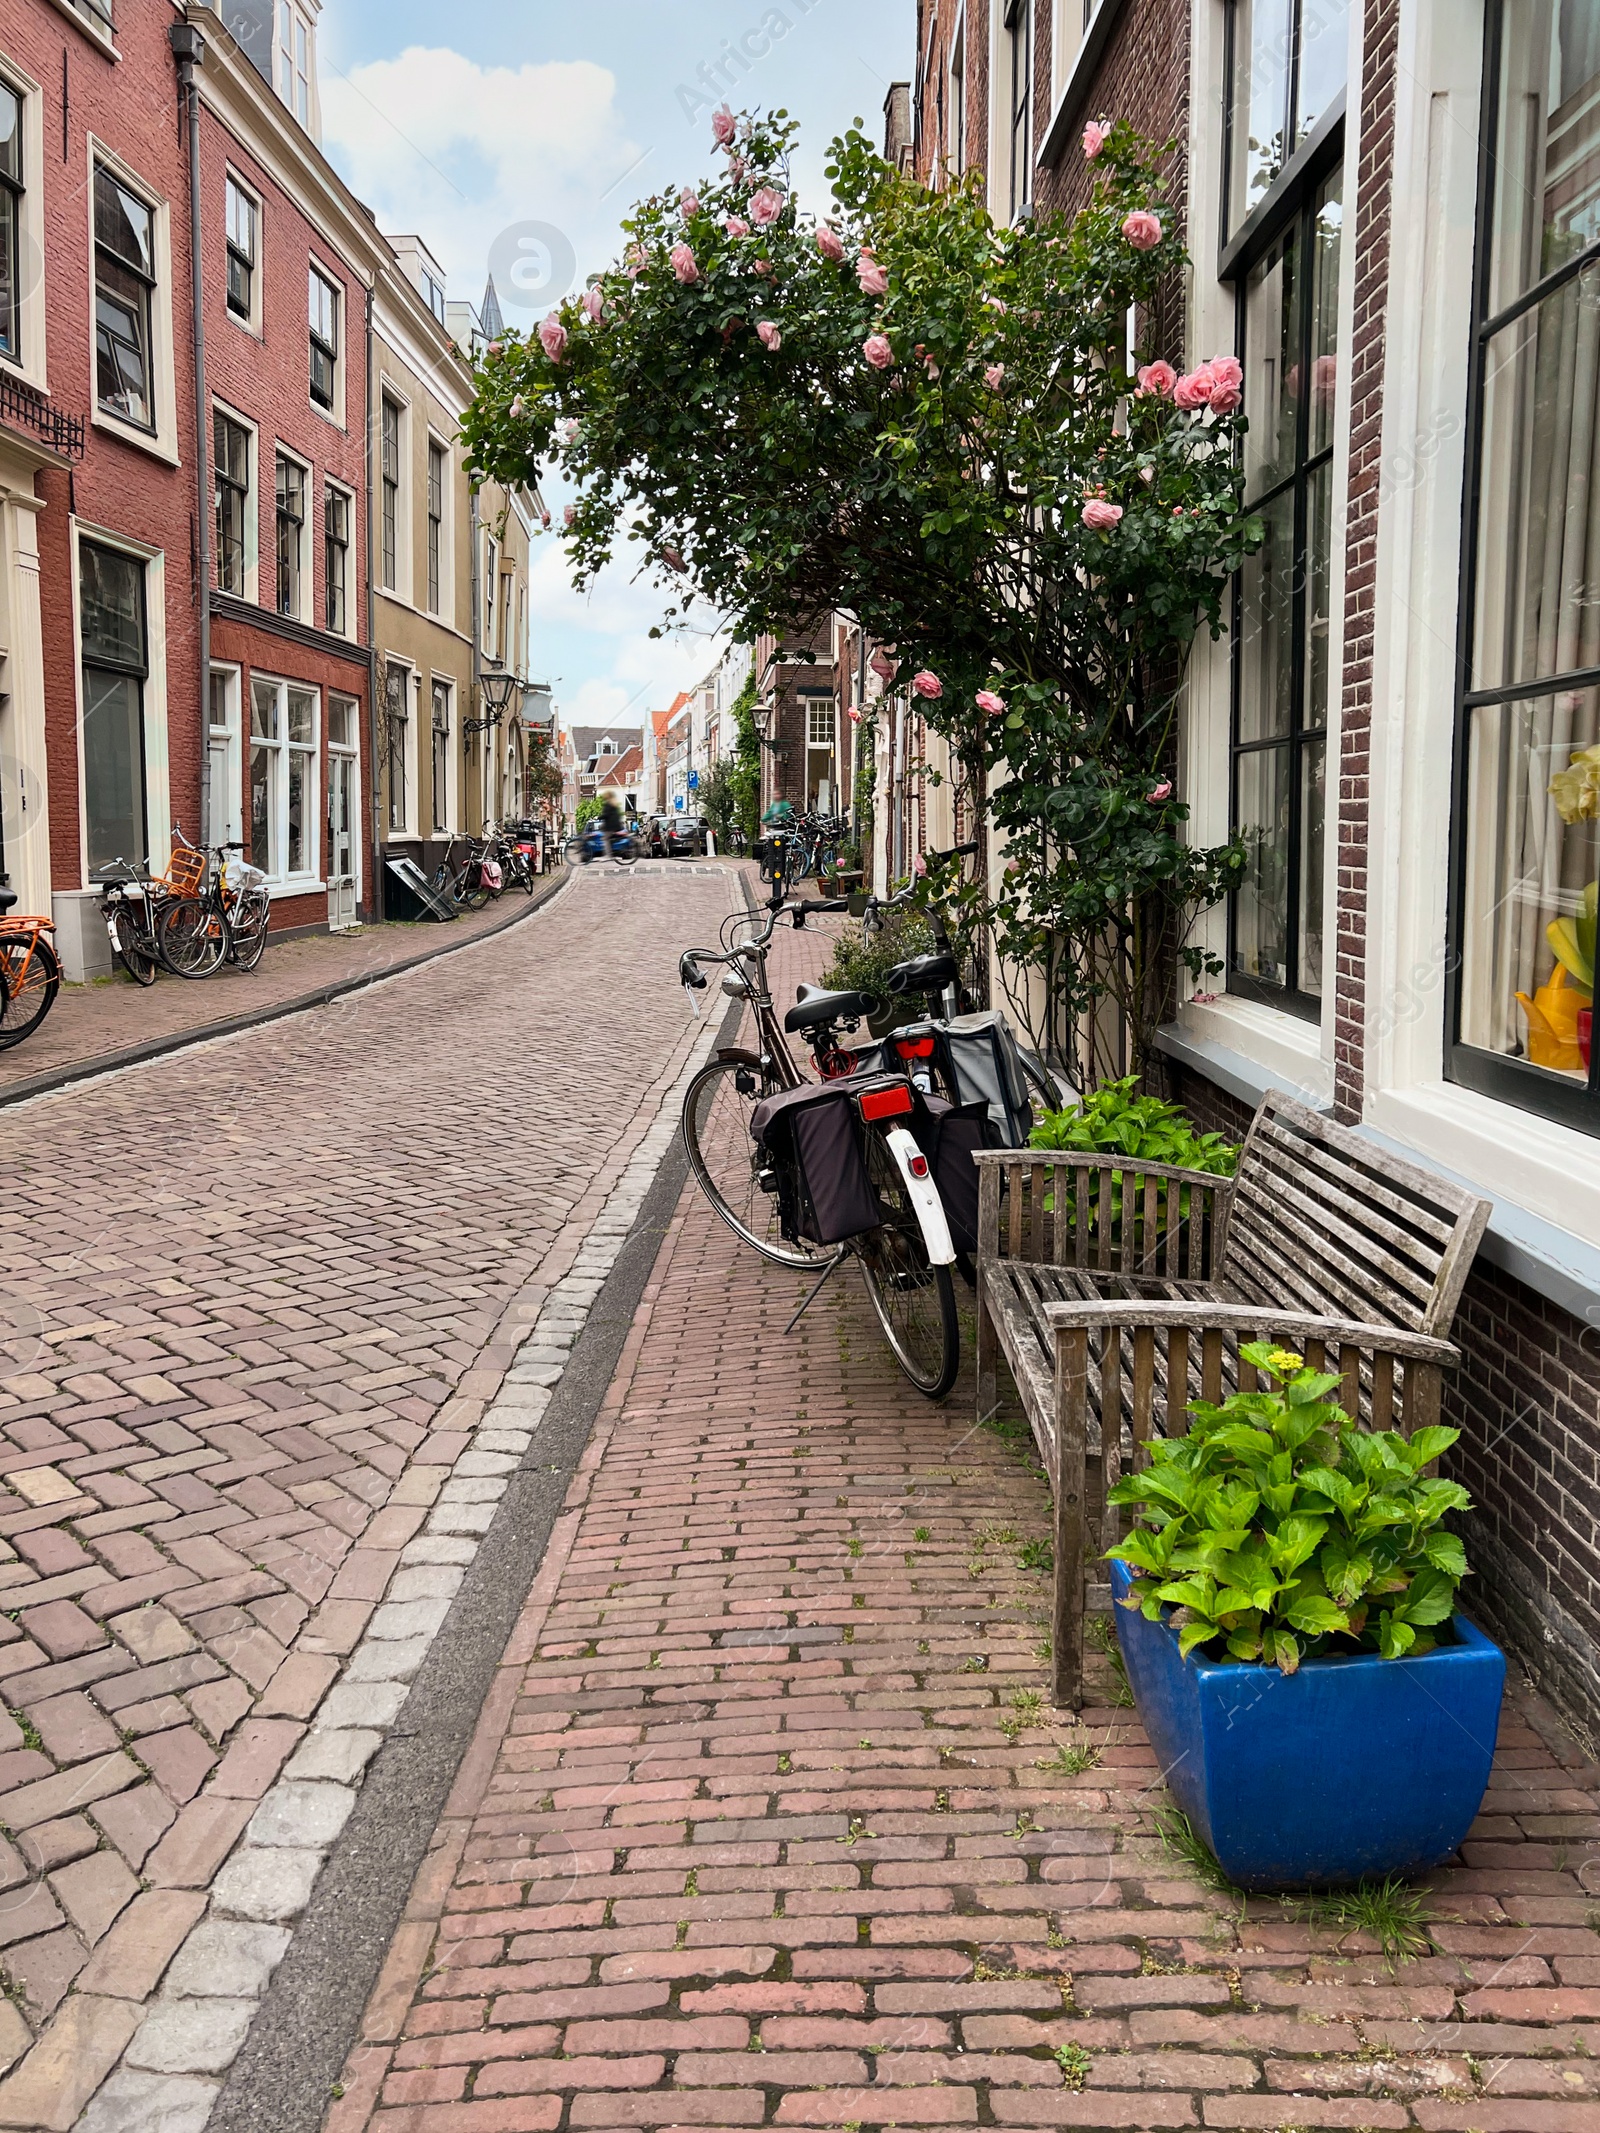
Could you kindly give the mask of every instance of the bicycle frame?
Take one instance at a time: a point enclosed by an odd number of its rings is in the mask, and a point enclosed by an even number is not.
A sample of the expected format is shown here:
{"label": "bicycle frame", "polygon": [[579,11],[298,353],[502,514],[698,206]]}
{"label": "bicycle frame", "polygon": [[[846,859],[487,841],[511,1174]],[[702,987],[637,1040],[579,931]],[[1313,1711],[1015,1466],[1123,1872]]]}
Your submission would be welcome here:
{"label": "bicycle frame", "polygon": [[28,940],[27,952],[22,961],[13,971],[10,958],[0,958],[0,984],[4,984],[8,998],[14,998],[20,991],[30,968],[42,933],[56,931],[55,922],[41,917],[24,916],[0,918],[0,941]]}

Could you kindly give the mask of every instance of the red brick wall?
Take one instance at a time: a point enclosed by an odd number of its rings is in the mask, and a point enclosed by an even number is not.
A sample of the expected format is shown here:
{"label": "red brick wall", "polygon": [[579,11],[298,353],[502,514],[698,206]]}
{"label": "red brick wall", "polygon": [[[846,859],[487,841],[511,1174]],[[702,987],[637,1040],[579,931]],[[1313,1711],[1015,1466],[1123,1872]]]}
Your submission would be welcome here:
{"label": "red brick wall", "polygon": [[[41,86],[42,125],[48,385],[54,406],[86,420],[86,456],[71,475],[52,471],[39,476],[38,493],[48,505],[38,520],[52,883],[61,890],[83,882],[70,519],[164,553],[169,783],[173,816],[196,823],[201,755],[196,591],[190,562],[195,510],[192,396],[187,362],[190,262],[186,156],[179,122],[177,72],[165,33],[172,11],[144,6],[120,10],[115,62],[46,0],[15,0],[0,21],[0,50]],[[157,390],[174,396],[178,467],[93,422],[89,141],[91,136],[136,174],[147,193],[168,203],[175,377],[157,378]]]}

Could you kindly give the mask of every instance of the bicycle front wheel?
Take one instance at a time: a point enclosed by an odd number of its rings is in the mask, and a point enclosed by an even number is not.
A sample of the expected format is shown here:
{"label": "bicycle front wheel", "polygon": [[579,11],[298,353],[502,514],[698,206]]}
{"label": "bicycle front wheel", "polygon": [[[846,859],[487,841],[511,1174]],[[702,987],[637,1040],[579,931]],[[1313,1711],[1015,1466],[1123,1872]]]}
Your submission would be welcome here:
{"label": "bicycle front wheel", "polygon": [[0,1049],[16,1045],[35,1032],[55,1001],[60,984],[60,969],[54,947],[41,937],[31,941],[25,937],[0,937],[0,1037]]}
{"label": "bicycle front wheel", "polygon": [[248,973],[254,971],[261,961],[267,940],[270,917],[270,899],[263,889],[253,888],[242,891],[229,918],[230,958],[238,968]]}
{"label": "bicycle front wheel", "polygon": [[929,1264],[920,1223],[892,1154],[877,1134],[868,1134],[868,1168],[886,1219],[881,1227],[852,1241],[870,1301],[898,1365],[912,1384],[930,1399],[944,1399],[954,1384],[959,1366],[959,1326],[951,1268]]}
{"label": "bicycle front wheel", "polygon": [[158,945],[154,935],[142,929],[125,906],[118,906],[113,919],[115,954],[135,982],[144,987],[154,985],[158,973]]}
{"label": "bicycle front wheel", "polygon": [[684,1098],[682,1133],[690,1168],[715,1212],[744,1243],[778,1266],[819,1270],[834,1256],[836,1248],[787,1239],[782,1233],[777,1198],[760,1187],[758,1154],[749,1125],[755,1106],[776,1089],[753,1068],[732,1061],[714,1060],[702,1068],[691,1082]]}
{"label": "bicycle front wheel", "polygon": [[176,976],[189,979],[207,978],[220,966],[226,946],[221,917],[210,903],[194,898],[185,898],[166,903],[158,921],[156,937],[161,959]]}

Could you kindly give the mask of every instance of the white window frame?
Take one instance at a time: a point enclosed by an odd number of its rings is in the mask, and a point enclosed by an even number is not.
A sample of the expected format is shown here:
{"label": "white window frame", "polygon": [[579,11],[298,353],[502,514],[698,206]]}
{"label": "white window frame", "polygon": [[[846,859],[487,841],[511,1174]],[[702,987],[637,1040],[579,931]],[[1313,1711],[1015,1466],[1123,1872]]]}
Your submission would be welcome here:
{"label": "white window frame", "polygon": [[[220,725],[214,720],[211,694],[207,702],[207,807],[206,842],[243,841],[242,720],[243,669],[236,662],[212,661],[211,677],[224,683],[224,719]],[[227,805],[220,821],[212,804],[210,773],[211,753],[220,741],[225,754],[223,776]]]}
{"label": "white window frame", "polygon": [[83,542],[125,553],[145,564],[146,668],[143,719],[145,758],[146,833],[151,858],[164,868],[171,841],[171,812],[168,755],[167,654],[164,551],[105,528],[79,520],[72,522],[71,577],[80,880],[88,881],[88,843],[85,766],[83,748],[84,717],[80,550]]}
{"label": "white window frame", "polygon": [[[315,570],[310,550],[313,528],[320,535],[319,501],[312,464],[277,440],[274,447],[274,538],[272,554],[273,574],[273,610],[301,623],[311,623],[315,618],[307,612],[313,601]],[[302,511],[299,534],[298,601],[294,608],[285,611],[279,606],[277,578],[278,554],[277,474],[280,462],[295,467],[301,475]]]}
{"label": "white window frame", "polygon": [[[18,349],[14,354],[0,351],[0,370],[23,379],[40,391],[47,390],[46,347],[48,254],[43,246],[45,101],[40,85],[8,58],[0,58],[0,79],[22,101],[22,183],[18,235],[19,292]],[[44,271],[33,273],[30,264],[41,260]]]}
{"label": "white window frame", "polygon": [[492,662],[498,661],[497,636],[499,555],[499,544],[493,534],[485,527],[485,547],[483,567],[483,611],[481,620],[483,657]]}
{"label": "white window frame", "polygon": [[[329,765],[325,806],[333,791],[333,764],[335,760],[353,762],[356,800],[351,823],[351,871],[356,887],[356,897],[359,904],[363,875],[363,829],[361,797],[361,699],[353,693],[329,689],[325,703],[326,749]],[[348,743],[333,741],[333,711],[336,704],[349,708],[353,715],[353,740]],[[324,813],[320,819],[323,833],[331,843],[331,826]],[[330,860],[332,855],[328,848],[326,855]]]}
{"label": "white window frame", "polygon": [[[232,164],[227,164],[224,173],[224,212],[223,225],[224,273],[223,284],[225,314],[235,326],[259,339],[263,334],[262,291],[264,277],[263,246],[263,205],[260,193],[245,180]],[[254,257],[252,266],[249,310],[242,314],[234,309],[227,290],[227,268],[232,254],[230,189],[240,195],[251,207],[253,214]]]}
{"label": "white window frame", "polygon": [[[426,453],[436,448],[443,454],[442,510],[439,538],[439,596],[437,606],[428,605],[428,611],[443,619],[452,619],[455,612],[454,587],[454,457],[450,441],[429,425],[426,434]],[[423,559],[424,600],[427,605],[427,580],[428,558],[425,551]],[[431,512],[426,511],[425,496],[425,516],[431,519]]]}
{"label": "white window frame", "polygon": [[[260,605],[260,512],[259,489],[260,461],[260,434],[258,425],[230,403],[213,398],[213,425],[208,441],[214,495],[216,486],[215,418],[220,413],[244,430],[249,437],[247,486],[244,519],[244,583],[241,598]],[[211,531],[213,580],[220,584],[220,554],[213,506],[213,518]]]}
{"label": "white window frame", "polygon": [[314,137],[317,129],[315,32],[310,19],[290,0],[275,0],[272,42],[272,85],[280,101]]}
{"label": "white window frame", "polygon": [[965,45],[966,26],[963,7],[957,11],[950,38],[948,62],[945,159],[951,178],[959,179],[966,166],[967,150],[966,54]]}
{"label": "white window frame", "polygon": [[[317,522],[318,564],[315,623],[332,634],[351,639],[354,635],[357,595],[355,582],[357,507],[355,492],[346,484],[324,474]],[[347,538],[345,544],[345,626],[336,631],[327,619],[328,578],[327,573],[326,502],[329,491],[344,498],[347,509]]]}
{"label": "white window frame", "polygon": [[[457,828],[458,809],[456,747],[458,738],[457,709],[460,694],[454,677],[446,674],[430,674],[428,694],[430,749],[429,793],[431,817],[428,835],[453,834]],[[433,765],[434,734],[438,730],[434,723],[434,693],[443,690],[448,724],[446,728],[443,822],[437,820],[441,810],[434,798]]]}
{"label": "white window frame", "polygon": [[[345,357],[348,335],[348,293],[342,277],[314,253],[308,256],[307,283],[307,402],[312,412],[342,429],[345,425]],[[334,314],[333,375],[330,404],[325,405],[311,392],[310,367],[313,342],[325,349],[327,344],[320,335],[314,335],[311,324],[310,297],[313,276],[332,293]]]}
{"label": "white window frame", "polygon": [[[321,877],[322,825],[320,759],[323,703],[321,687],[293,678],[253,671],[251,676],[249,745],[252,759],[252,827],[253,831],[254,755],[258,748],[270,751],[276,766],[269,783],[269,804],[267,885],[271,896],[307,894],[324,886]],[[288,870],[290,759],[301,755],[307,768],[302,817],[304,846],[309,847],[310,864],[291,874]],[[309,697],[313,706],[311,741],[292,743],[288,729],[288,699],[291,691]],[[277,735],[260,737],[254,730],[257,691],[276,691]]]}
{"label": "white window frame", "polygon": [[[90,377],[91,424],[174,466],[180,464],[177,436],[173,318],[173,283],[170,204],[108,145],[92,133],[86,135],[85,206],[88,245],[87,318]],[[103,166],[151,211],[155,282],[150,298],[150,348],[148,356],[154,429],[150,431],[99,404],[96,370],[97,335],[95,259],[95,166]]]}

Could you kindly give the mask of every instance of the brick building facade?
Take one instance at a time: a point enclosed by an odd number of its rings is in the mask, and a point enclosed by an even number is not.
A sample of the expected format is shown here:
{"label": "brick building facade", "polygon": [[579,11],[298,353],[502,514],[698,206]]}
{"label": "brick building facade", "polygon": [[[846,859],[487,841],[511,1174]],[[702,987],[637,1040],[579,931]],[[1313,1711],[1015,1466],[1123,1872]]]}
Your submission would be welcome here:
{"label": "brick building facade", "polygon": [[1262,1090],[1281,1086],[1490,1196],[1495,1211],[1457,1323],[1464,1361],[1448,1394],[1459,1476],[1474,1490],[1475,1605],[1583,1724],[1600,1732],[1600,1071],[1588,1038],[1600,782],[1600,560],[1600,364],[1600,5],[1500,0],[1098,0],[920,0],[912,100],[915,167],[927,181],[976,165],[997,218],[1076,207],[1092,181],[1078,143],[1086,119],[1116,115],[1167,141],[1168,205],[1182,216],[1193,266],[1138,327],[1142,352],[1186,365],[1225,351],[1244,360],[1250,493],[1267,523],[1267,550],[1235,588],[1225,640],[1196,647],[1186,677],[1180,770],[1197,842],[1244,834],[1252,856],[1244,890],[1202,923],[1227,975],[1187,995],[1163,1042],[1176,1089],[1199,1117],[1238,1132]]}

